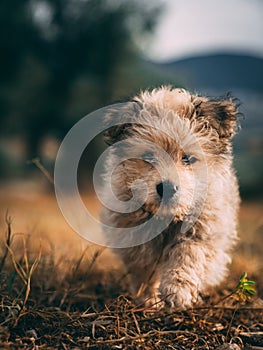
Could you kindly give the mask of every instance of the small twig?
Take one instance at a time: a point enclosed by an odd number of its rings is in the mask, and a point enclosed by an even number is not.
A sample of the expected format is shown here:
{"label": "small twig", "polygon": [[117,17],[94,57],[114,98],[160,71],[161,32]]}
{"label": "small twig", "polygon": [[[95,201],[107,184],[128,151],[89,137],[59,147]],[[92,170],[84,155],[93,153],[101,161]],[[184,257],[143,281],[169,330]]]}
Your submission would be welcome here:
{"label": "small twig", "polygon": [[52,185],[54,185],[54,180],[53,178],[48,171],[43,165],[40,161],[40,159],[38,158],[34,158],[27,163],[31,163],[35,165],[43,174]]}
{"label": "small twig", "polygon": [[115,343],[121,342],[129,340],[137,340],[145,338],[152,337],[156,335],[162,336],[165,335],[188,335],[197,338],[197,336],[195,333],[184,330],[171,330],[167,331],[157,330],[152,330],[146,333],[136,336],[124,336],[120,338],[115,339],[97,340],[97,343],[102,343],[106,344]]}
{"label": "small twig", "polygon": [[132,316],[134,320],[134,321],[138,334],[141,334],[141,330],[140,329],[139,324],[135,315],[133,311],[132,314]]}
{"label": "small twig", "polygon": [[7,226],[6,236],[5,247],[4,254],[1,260],[0,265],[0,272],[1,272],[5,264],[6,259],[8,254],[8,248],[10,247],[11,243],[11,233],[12,235],[11,226],[11,218],[8,214],[8,210],[7,209],[5,217],[5,221]]}
{"label": "small twig", "polygon": [[229,323],[226,335],[226,342],[228,339],[228,337],[233,323],[236,313],[238,309],[238,305],[237,305],[233,312],[231,319]]}
{"label": "small twig", "polygon": [[31,280],[33,273],[37,266],[40,260],[42,252],[42,248],[40,244],[40,247],[39,252],[32,265],[30,267],[29,262],[27,248],[25,239],[23,239],[24,249],[23,259],[24,267],[23,267],[22,263],[18,262],[14,253],[10,246],[6,245],[8,251],[10,255],[15,269],[17,273],[25,285],[26,287],[23,300],[22,302],[22,306],[15,320],[14,325],[15,326],[16,326],[18,322],[24,311],[26,303],[27,303],[31,289]]}
{"label": "small twig", "polygon": [[14,253],[12,249],[8,246],[6,246],[11,257],[12,262],[16,271],[20,278],[26,286],[26,275],[24,270],[20,263],[20,262],[17,261]]}
{"label": "small twig", "polygon": [[88,268],[88,270],[91,270],[94,265],[96,261],[106,248],[101,248],[103,249],[98,250],[93,254],[92,259]]}
{"label": "small twig", "polygon": [[116,330],[117,338],[121,337],[120,336],[120,321],[118,307],[119,309],[118,301],[120,300],[117,300],[116,309]]}
{"label": "small twig", "polygon": [[79,269],[79,268],[84,257],[88,249],[88,247],[86,247],[83,251],[80,257],[77,261],[74,267],[73,266],[72,276],[74,279],[74,277]]}
{"label": "small twig", "polygon": [[33,273],[38,265],[41,258],[42,252],[42,246],[40,246],[39,252],[33,263],[29,269],[29,271],[27,273],[27,279],[26,290],[23,302],[23,308],[26,304],[30,293],[31,287],[31,280]]}

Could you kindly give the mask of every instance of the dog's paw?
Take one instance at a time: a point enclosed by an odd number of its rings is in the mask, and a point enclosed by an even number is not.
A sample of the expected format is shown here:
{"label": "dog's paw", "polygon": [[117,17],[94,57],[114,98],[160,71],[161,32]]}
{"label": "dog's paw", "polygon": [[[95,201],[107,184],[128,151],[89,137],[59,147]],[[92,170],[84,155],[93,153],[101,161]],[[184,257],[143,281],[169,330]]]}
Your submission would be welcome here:
{"label": "dog's paw", "polygon": [[162,297],[165,303],[165,306],[169,308],[178,308],[182,310],[184,310],[192,307],[201,301],[200,297],[199,296],[198,289],[196,286],[185,283],[179,283],[178,281],[178,284],[166,285],[161,287],[160,289]]}
{"label": "dog's paw", "polygon": [[151,309],[160,310],[164,308],[165,306],[165,301],[160,298],[160,294],[158,292],[150,297],[145,298],[143,302],[144,306],[147,308]]}

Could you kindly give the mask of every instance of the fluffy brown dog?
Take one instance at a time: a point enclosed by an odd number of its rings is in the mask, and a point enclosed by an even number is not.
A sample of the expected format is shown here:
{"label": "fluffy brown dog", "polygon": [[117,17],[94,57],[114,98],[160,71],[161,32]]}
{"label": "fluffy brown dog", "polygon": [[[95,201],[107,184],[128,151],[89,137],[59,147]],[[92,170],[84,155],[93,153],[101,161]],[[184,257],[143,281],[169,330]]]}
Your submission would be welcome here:
{"label": "fluffy brown dog", "polygon": [[[128,247],[114,250],[121,258],[130,274],[132,293],[152,302],[160,299],[172,307],[187,308],[193,306],[208,287],[218,285],[227,274],[227,266],[231,260],[230,253],[237,239],[236,229],[239,198],[237,182],[232,166],[232,151],[231,140],[236,131],[237,113],[237,106],[231,98],[219,100],[196,95],[182,89],[174,89],[164,87],[150,92],[146,91],[134,99],[132,112],[133,122],[120,124],[109,128],[105,134],[106,142],[111,145],[106,164],[105,178],[111,178],[110,185],[116,198],[126,204],[133,200],[134,210],[115,210],[104,208],[101,217],[115,235],[115,246]],[[140,235],[140,239],[131,244],[132,240],[126,245],[126,228],[130,229],[129,234]],[[154,220],[140,231],[136,231],[136,227],[146,223],[150,218]],[[107,185],[104,190],[106,198],[110,191]],[[108,115],[106,119],[111,120],[113,115]],[[120,146],[113,147],[120,141]]]}

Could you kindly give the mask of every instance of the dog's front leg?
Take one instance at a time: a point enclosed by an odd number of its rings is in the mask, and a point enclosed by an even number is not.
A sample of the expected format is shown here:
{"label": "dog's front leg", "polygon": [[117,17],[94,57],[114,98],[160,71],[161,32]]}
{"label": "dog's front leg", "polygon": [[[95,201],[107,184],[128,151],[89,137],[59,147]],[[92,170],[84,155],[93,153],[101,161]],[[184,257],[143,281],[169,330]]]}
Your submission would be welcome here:
{"label": "dog's front leg", "polygon": [[183,309],[191,307],[198,302],[200,292],[202,288],[205,277],[206,264],[209,253],[205,247],[197,242],[187,241],[179,244],[172,248],[170,247],[166,256],[162,264],[160,273],[161,277],[162,275],[159,290],[168,307],[177,307]]}

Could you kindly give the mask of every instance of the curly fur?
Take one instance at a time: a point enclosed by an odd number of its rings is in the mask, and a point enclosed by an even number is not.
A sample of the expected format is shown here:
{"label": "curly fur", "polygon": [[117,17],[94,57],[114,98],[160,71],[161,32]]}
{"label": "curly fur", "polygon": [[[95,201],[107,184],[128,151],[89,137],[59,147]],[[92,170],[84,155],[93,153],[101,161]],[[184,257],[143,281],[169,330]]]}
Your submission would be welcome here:
{"label": "curly fur", "polygon": [[[231,140],[237,130],[237,104],[229,97],[222,99],[213,99],[192,94],[185,90],[162,87],[162,88],[144,92],[134,99],[137,108],[133,111],[135,123],[127,123],[109,128],[105,134],[105,139],[108,144],[113,144],[117,141],[127,140],[129,147],[125,150],[131,158],[126,160],[111,173],[119,155],[112,151],[107,159],[105,176],[111,176],[114,192],[120,200],[126,201],[132,197],[131,187],[136,179],[143,179],[147,184],[149,190],[147,199],[142,207],[130,214],[122,214],[104,208],[101,217],[105,223],[119,229],[119,238],[123,239],[122,228],[138,225],[154,215],[160,206],[156,186],[162,180],[157,170],[143,160],[132,157],[134,150],[141,154],[146,151],[137,139],[149,141],[159,146],[173,158],[174,162],[171,166],[159,159],[167,180],[180,188],[180,200],[163,211],[162,216],[172,212],[173,219],[169,226],[158,236],[146,243],[133,247],[114,250],[124,263],[130,275],[131,290],[133,294],[152,302],[160,298],[172,307],[186,308],[191,307],[200,300],[200,296],[208,287],[218,285],[227,275],[227,266],[231,261],[231,251],[237,240],[236,228],[239,199],[237,180],[232,165],[232,151]],[[200,214],[192,227],[186,233],[181,230],[182,224],[191,211],[196,210],[190,204],[194,197],[194,175],[190,168],[182,164],[182,158],[186,148],[200,161],[206,163],[208,183],[205,201]],[[195,148],[195,144],[189,135],[189,129],[199,143],[201,151]],[[141,120],[145,122],[149,119],[154,127],[147,127]],[[110,120],[112,116],[108,115],[106,119]]]}

